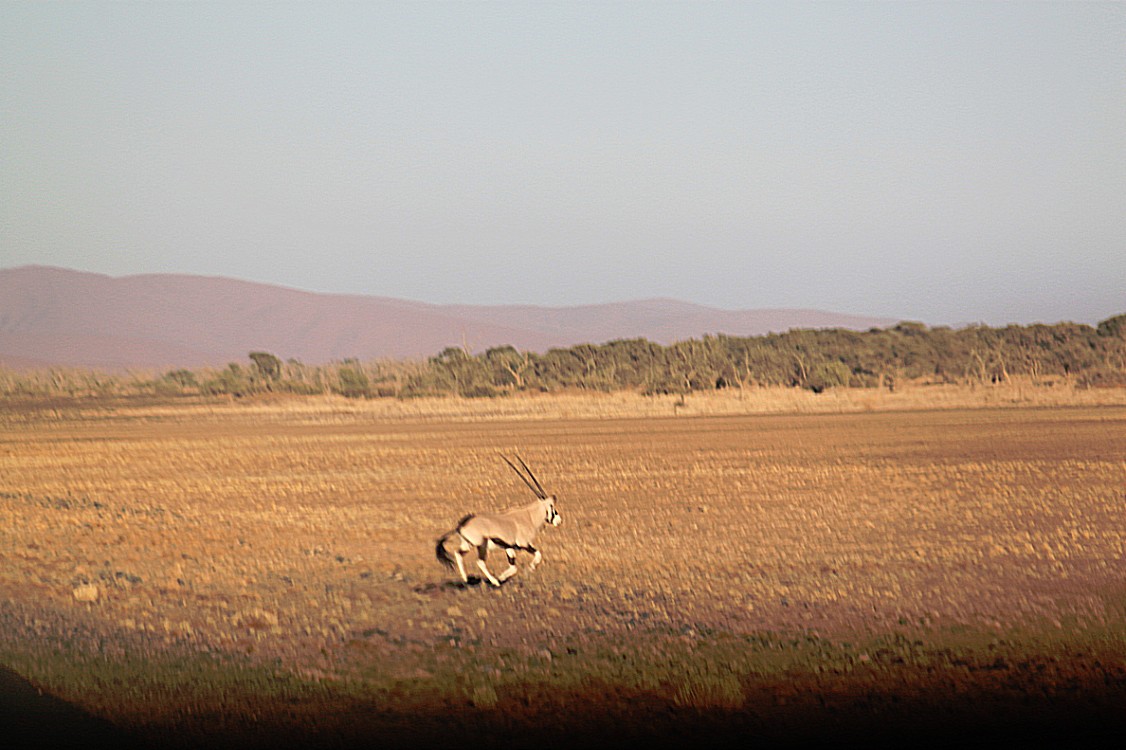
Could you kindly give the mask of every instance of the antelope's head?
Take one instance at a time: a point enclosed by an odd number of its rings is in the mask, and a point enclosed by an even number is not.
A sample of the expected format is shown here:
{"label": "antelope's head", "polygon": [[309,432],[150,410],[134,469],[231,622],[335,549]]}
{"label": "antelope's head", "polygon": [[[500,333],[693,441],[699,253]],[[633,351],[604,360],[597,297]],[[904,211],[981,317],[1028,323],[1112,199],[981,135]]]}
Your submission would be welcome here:
{"label": "antelope's head", "polygon": [[552,495],[541,499],[541,504],[545,505],[545,522],[558,527],[561,523],[561,515],[556,511],[554,503],[556,498]]}
{"label": "antelope's head", "polygon": [[517,454],[516,458],[522,468],[523,472],[505,456],[501,456],[533,492],[539,500],[545,514],[544,518],[546,523],[558,527],[561,523],[561,517],[555,508],[556,496],[547,494],[524,461]]}

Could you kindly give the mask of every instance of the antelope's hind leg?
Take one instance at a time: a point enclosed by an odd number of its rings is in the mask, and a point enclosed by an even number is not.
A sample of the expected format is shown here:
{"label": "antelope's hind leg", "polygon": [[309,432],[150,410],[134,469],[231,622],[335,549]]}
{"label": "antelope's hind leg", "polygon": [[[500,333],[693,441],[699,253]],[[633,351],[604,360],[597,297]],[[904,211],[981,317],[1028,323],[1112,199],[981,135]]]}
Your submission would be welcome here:
{"label": "antelope's hind leg", "polygon": [[479,568],[490,583],[495,586],[500,586],[500,582],[488,569],[486,563],[488,550],[490,543],[487,541],[478,547],[479,558],[477,564]]}
{"label": "antelope's hind leg", "polygon": [[455,552],[453,556],[459,573],[463,583],[468,583],[468,577],[464,562],[464,553],[460,551]]}
{"label": "antelope's hind leg", "polygon": [[502,582],[506,581],[514,575],[517,571],[517,567],[515,563],[516,557],[516,551],[510,548],[505,548],[505,552],[508,560],[509,566],[500,574],[499,579]]}

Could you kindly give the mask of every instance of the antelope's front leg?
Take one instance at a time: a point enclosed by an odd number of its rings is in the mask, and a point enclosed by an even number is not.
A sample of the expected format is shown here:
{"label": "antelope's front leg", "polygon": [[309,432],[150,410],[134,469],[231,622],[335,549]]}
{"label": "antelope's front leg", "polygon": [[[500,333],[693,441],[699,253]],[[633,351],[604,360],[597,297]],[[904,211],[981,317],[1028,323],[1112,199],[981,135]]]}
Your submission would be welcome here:
{"label": "antelope's front leg", "polygon": [[488,569],[486,563],[489,543],[486,542],[478,547],[479,557],[477,564],[479,568],[490,583],[495,586],[500,586],[500,581],[497,580]]}
{"label": "antelope's front leg", "polygon": [[515,563],[516,557],[516,551],[510,548],[505,548],[505,552],[510,566],[500,574],[499,579],[502,583],[510,578],[518,571]]}
{"label": "antelope's front leg", "polygon": [[529,567],[529,572],[535,569],[540,563],[542,559],[542,555],[540,551],[533,547],[528,547],[527,550],[533,553],[533,559]]}

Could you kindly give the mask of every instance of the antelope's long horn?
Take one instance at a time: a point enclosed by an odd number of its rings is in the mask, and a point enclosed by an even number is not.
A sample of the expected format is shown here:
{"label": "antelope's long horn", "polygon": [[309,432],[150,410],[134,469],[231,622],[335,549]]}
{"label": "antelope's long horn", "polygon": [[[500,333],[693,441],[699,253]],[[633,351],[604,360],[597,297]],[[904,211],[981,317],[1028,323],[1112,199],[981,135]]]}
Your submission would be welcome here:
{"label": "antelope's long horn", "polygon": [[519,461],[521,465],[535,484],[538,489],[538,496],[542,499],[547,499],[547,493],[543,490],[542,486],[521,457],[518,454],[516,457]]}
{"label": "antelope's long horn", "polygon": [[510,466],[533,492],[539,499],[544,499],[545,496],[542,492],[542,488],[538,488],[526,477],[520,471],[508,458],[501,454],[502,459]]}

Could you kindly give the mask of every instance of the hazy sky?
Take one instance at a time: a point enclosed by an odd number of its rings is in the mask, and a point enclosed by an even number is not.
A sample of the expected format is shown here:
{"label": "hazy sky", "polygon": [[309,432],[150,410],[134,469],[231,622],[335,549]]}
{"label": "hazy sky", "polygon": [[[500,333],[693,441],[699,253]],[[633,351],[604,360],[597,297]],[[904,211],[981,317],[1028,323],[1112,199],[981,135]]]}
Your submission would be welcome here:
{"label": "hazy sky", "polygon": [[570,305],[665,296],[723,308],[805,307],[953,324],[1103,319],[1126,310],[1126,3],[404,3],[52,3],[0,1],[0,267],[47,264],[118,275],[175,272],[228,276],[319,291],[372,294],[435,302]]}

